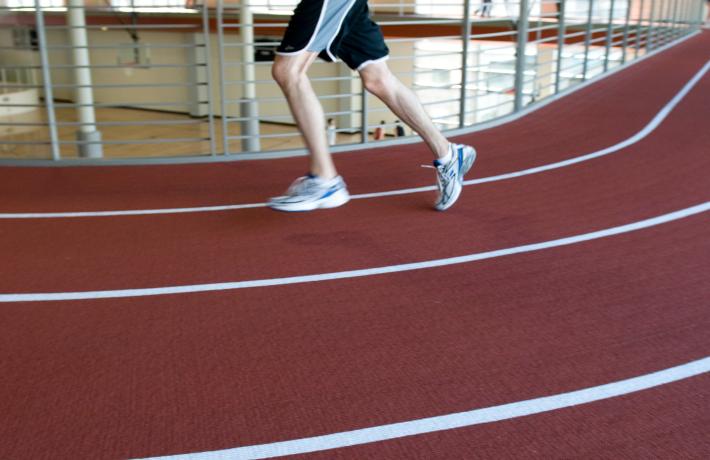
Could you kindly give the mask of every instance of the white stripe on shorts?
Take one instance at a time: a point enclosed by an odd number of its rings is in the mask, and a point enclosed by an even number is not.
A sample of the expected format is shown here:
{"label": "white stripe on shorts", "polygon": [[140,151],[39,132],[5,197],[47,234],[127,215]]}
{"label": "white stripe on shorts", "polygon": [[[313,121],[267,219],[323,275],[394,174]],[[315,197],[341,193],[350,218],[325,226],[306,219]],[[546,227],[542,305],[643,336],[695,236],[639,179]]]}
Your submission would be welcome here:
{"label": "white stripe on shorts", "polygon": [[323,22],[329,1],[330,0],[324,0],[324,2],[320,14],[319,19],[317,23],[313,33],[309,41],[304,48],[293,52],[284,52],[276,51],[276,54],[281,55],[297,55],[302,53],[306,51],[311,45],[316,38],[321,27]]}

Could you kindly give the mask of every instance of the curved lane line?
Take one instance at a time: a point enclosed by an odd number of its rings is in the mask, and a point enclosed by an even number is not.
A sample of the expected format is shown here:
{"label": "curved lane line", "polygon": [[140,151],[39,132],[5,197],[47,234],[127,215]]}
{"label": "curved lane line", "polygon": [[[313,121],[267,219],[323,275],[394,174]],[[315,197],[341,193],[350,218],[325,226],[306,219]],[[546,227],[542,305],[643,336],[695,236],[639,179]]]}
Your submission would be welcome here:
{"label": "curved lane line", "polygon": [[710,211],[710,200],[701,204],[652,218],[620,226],[559,239],[455,257],[364,269],[298,276],[242,281],[149,288],[91,291],[44,293],[30,293],[0,294],[0,302],[56,301],[69,300],[96,299],[135,297],[217,291],[295,284],[378,275],[459,264],[558,247],[644,229],[705,212]]}
{"label": "curved lane line", "polygon": [[[710,59],[663,108],[654,117],[641,131],[621,142],[601,150],[569,159],[523,170],[487,177],[464,181],[465,186],[510,179],[568,166],[610,154],[618,151],[640,141],[656,129],[667,117],[670,113],[691,90],[710,68]],[[0,213],[0,219],[67,218],[125,216],[209,212],[235,210],[266,207],[266,203],[253,203],[249,204],[223,205],[196,207],[137,210],[83,212],[18,213]],[[351,199],[365,199],[410,194],[436,190],[436,186],[425,186],[423,187],[352,195]]]}
{"label": "curved lane line", "polygon": [[710,369],[710,356],[688,363],[649,374],[575,391],[463,412],[444,415],[306,438],[206,452],[158,457],[152,459],[177,460],[215,460],[262,459],[321,451],[394,439],[506,420],[594,402],[637,392],[707,373]]}

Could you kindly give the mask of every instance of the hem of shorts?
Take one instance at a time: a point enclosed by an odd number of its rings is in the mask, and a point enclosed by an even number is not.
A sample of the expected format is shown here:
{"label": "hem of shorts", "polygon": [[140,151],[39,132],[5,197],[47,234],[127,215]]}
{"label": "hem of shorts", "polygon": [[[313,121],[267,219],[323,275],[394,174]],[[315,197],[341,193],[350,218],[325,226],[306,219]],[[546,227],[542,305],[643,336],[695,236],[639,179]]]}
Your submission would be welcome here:
{"label": "hem of shorts", "polygon": [[279,55],[288,56],[292,56],[301,54],[307,51],[311,51],[304,48],[298,51],[290,52],[275,51],[275,54]]}
{"label": "hem of shorts", "polygon": [[374,63],[381,62],[388,60],[391,56],[387,55],[380,58],[371,60],[368,60],[359,65],[356,69],[356,71],[359,71],[363,69],[369,65]]}
{"label": "hem of shorts", "polygon": [[305,48],[300,50],[292,52],[287,52],[275,51],[275,54],[285,56],[297,55],[302,53],[306,51],[306,49]]}

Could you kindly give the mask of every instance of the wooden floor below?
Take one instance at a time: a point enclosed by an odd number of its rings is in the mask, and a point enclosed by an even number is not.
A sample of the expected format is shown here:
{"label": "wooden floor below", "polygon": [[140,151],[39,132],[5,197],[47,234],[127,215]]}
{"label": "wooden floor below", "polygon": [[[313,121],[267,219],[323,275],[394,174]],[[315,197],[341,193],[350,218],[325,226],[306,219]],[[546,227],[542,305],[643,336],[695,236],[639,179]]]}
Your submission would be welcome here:
{"label": "wooden floor below", "polygon": [[[131,158],[209,155],[211,151],[209,121],[205,118],[195,118],[185,114],[123,108],[101,108],[96,110],[97,121],[101,123],[132,123],[128,125],[105,125],[100,127],[102,135],[104,156],[108,158]],[[0,158],[51,159],[50,136],[45,110],[37,110],[26,114],[0,118]],[[303,141],[295,126],[270,123],[260,123],[261,151],[271,151],[304,148]],[[77,125],[59,126],[58,134],[61,144],[60,151],[62,159],[79,157],[76,139]],[[222,119],[214,118],[214,141],[216,153],[224,152],[222,137]],[[76,122],[76,112],[70,109],[56,109],[58,123]],[[337,133],[337,144],[359,143],[360,134]],[[229,143],[229,153],[239,153],[241,149],[241,139],[231,139]],[[229,137],[240,136],[239,123],[231,122],[228,128]],[[6,122],[13,125],[1,125]]]}

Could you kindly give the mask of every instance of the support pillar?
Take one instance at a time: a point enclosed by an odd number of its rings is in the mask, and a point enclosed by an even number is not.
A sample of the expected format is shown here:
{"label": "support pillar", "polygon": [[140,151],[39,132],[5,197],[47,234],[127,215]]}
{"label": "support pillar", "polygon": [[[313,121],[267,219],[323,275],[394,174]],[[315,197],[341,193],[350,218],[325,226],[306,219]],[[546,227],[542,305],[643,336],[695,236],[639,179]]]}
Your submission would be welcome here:
{"label": "support pillar", "polygon": [[518,21],[517,22],[517,43],[515,69],[515,80],[514,111],[516,112],[522,109],[524,104],[523,98],[524,76],[528,35],[528,0],[520,0]]}
{"label": "support pillar", "polygon": [[85,17],[84,0],[68,0],[68,7],[67,11],[70,43],[72,47],[72,57],[74,69],[75,99],[77,106],[78,120],[81,124],[76,136],[78,141],[78,151],[80,157],[97,158],[103,157],[103,152],[100,132],[97,128],[94,107],[94,102],[88,45]]}
{"label": "support pillar", "polygon": [[240,101],[241,135],[246,137],[242,139],[242,152],[257,152],[261,150],[260,143],[260,130],[258,114],[258,103],[256,98],[254,36],[254,25],[252,9],[247,2],[242,2],[240,9],[240,35],[242,43],[242,67],[243,93]]}

